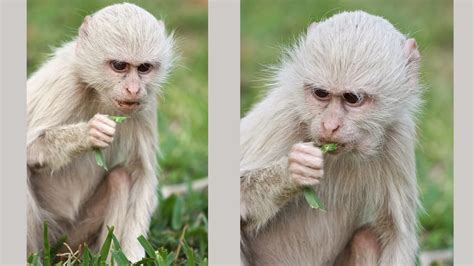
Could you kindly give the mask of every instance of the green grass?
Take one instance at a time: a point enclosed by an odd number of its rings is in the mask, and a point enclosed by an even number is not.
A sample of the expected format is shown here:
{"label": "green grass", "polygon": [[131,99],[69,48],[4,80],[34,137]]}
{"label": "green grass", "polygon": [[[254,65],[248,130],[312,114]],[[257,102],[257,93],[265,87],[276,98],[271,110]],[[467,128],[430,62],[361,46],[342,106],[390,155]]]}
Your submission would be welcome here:
{"label": "green grass", "polygon": [[452,51],[453,45],[452,2],[440,0],[422,0],[418,1],[402,0],[383,1],[367,0],[356,1],[342,0],[301,0],[296,3],[294,1],[262,0],[257,1],[243,0],[241,4],[241,115],[245,114],[262,96],[265,86],[265,66],[277,64],[282,48],[292,44],[298,35],[305,32],[309,24],[345,10],[362,10],[385,17],[404,33],[416,38],[422,57],[422,81],[426,88],[425,103],[418,124],[419,141],[416,152],[418,179],[422,204],[426,211],[419,214],[422,227],[421,234],[421,250],[427,250],[453,247],[453,164],[452,157],[453,135],[453,55]]}
{"label": "green grass", "polygon": [[[67,252],[57,254],[57,250],[51,249],[51,244],[48,238],[48,223],[45,222],[43,228],[43,247],[41,251],[34,253],[29,256],[27,261],[29,265],[36,266],[41,266],[62,265],[80,265],[89,266],[116,265],[125,266],[130,265],[159,266],[164,266],[179,265],[181,261],[179,256],[181,248],[184,254],[187,266],[208,266],[207,259],[193,249],[184,239],[180,239],[179,249],[175,252],[166,250],[165,248],[155,249],[152,244],[141,234],[136,241],[139,242],[145,251],[145,256],[138,261],[132,263],[127,257],[122,249],[121,244],[114,234],[114,226],[108,227],[108,232],[106,238],[102,244],[98,253],[92,252],[87,245],[82,246],[80,251],[74,251],[69,249]],[[56,247],[61,245],[65,242],[59,242],[54,245]],[[50,260],[54,257],[54,261]]]}
{"label": "green grass", "polygon": [[[162,1],[146,0],[133,2],[146,9],[157,17],[164,19],[167,29],[175,31],[180,58],[167,83],[163,88],[163,97],[159,97],[158,120],[160,151],[159,163],[161,170],[159,179],[162,185],[187,182],[207,176],[207,149],[208,145],[207,116],[207,1],[199,0],[190,1],[184,0]],[[29,76],[45,60],[53,47],[57,47],[75,36],[84,16],[112,3],[121,1],[100,0],[96,1],[72,0],[68,1],[56,0],[28,0],[27,5],[27,69]],[[155,213],[150,230],[149,239],[154,247],[163,247],[170,251],[176,251],[184,228],[186,228],[184,238],[189,246],[188,250],[195,250],[199,258],[207,258],[207,191],[203,192],[193,192],[182,196],[165,199],[161,198],[159,210]],[[179,263],[187,263],[185,249],[180,248]],[[176,213],[173,208],[175,204],[182,205]]]}

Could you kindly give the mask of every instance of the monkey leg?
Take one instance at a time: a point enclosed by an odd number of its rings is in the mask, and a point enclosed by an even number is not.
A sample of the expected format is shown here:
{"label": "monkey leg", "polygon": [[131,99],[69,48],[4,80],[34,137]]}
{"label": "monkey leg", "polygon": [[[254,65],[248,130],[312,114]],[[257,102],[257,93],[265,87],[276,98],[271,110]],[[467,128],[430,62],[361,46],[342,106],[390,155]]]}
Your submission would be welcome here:
{"label": "monkey leg", "polygon": [[116,168],[111,171],[101,183],[92,196],[86,201],[79,214],[79,220],[69,233],[68,242],[72,249],[76,250],[80,244],[86,243],[93,248],[99,247],[105,239],[107,232],[106,226],[115,226],[114,234],[120,239],[121,229],[119,226],[124,226],[125,222],[124,219],[126,211],[131,182],[129,175],[124,168]]}
{"label": "monkey leg", "polygon": [[334,265],[343,266],[374,266],[378,265],[378,260],[380,256],[380,251],[381,249],[376,236],[374,232],[368,227],[364,226],[356,231],[346,247],[338,257]]}

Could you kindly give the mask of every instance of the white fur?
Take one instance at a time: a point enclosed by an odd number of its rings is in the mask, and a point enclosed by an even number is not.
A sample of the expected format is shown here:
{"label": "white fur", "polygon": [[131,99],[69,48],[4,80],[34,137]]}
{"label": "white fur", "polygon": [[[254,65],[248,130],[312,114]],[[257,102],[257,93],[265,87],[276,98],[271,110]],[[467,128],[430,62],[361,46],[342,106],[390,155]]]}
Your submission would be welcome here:
{"label": "white fur", "polygon": [[[104,224],[116,226],[115,233],[121,242],[124,251],[133,262],[143,257],[144,252],[136,238],[141,234],[147,233],[151,216],[156,207],[157,171],[156,153],[158,148],[157,123],[157,95],[170,69],[174,56],[172,35],[167,35],[162,21],[158,21],[149,13],[136,5],[125,3],[104,8],[85,20],[77,38],[58,49],[44,65],[28,79],[27,87],[28,127],[27,139],[29,168],[39,163],[46,168],[29,174],[28,215],[28,252],[37,251],[41,243],[41,235],[38,231],[44,219],[49,221],[52,241],[56,240],[58,236],[74,229],[82,205],[93,193],[105,174],[104,170],[97,166],[92,149],[83,150],[80,132],[84,127],[85,123],[97,113],[113,115],[117,112],[108,97],[116,90],[119,82],[108,74],[108,60],[121,60],[137,64],[145,62],[159,62],[159,68],[152,78],[144,81],[147,97],[143,108],[129,117],[123,124],[117,125],[117,132],[111,145],[104,152],[109,169],[120,164],[130,171],[132,182],[131,190],[125,195],[117,195],[125,204],[119,200],[112,203],[107,212]],[[45,132],[51,132],[59,137],[47,145],[37,147],[38,138]],[[105,237],[105,225],[99,240],[100,244]]]}
{"label": "white fur", "polygon": [[[276,71],[267,94],[241,121],[241,162],[241,218],[246,224],[242,230],[242,248],[245,259],[250,265],[332,265],[356,230],[361,226],[368,223],[374,228],[382,248],[379,265],[413,265],[417,249],[416,230],[416,212],[418,201],[416,181],[414,149],[415,145],[415,114],[419,108],[421,91],[418,81],[418,58],[412,58],[404,52],[405,37],[386,20],[360,11],[352,12],[343,12],[309,27],[308,32],[286,53]],[[301,141],[317,140],[320,127],[322,110],[309,103],[304,91],[305,84],[318,85],[335,94],[345,91],[357,91],[366,93],[372,97],[374,104],[368,112],[349,112],[345,118],[344,138],[359,145],[359,149],[335,156],[326,155],[324,165],[324,178],[315,190],[328,209],[327,213],[310,209],[300,193],[287,198],[282,184],[289,183],[286,157],[292,145]]]}

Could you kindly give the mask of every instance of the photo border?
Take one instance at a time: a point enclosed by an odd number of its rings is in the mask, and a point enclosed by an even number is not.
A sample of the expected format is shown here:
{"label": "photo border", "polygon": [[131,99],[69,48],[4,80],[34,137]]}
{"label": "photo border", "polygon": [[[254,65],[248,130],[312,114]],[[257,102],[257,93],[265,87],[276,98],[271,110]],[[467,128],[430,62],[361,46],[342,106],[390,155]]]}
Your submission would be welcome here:
{"label": "photo border", "polygon": [[0,5],[0,30],[1,34],[0,47],[0,157],[0,265],[25,265],[26,259],[26,139],[26,15],[26,0],[11,1],[1,0]]}

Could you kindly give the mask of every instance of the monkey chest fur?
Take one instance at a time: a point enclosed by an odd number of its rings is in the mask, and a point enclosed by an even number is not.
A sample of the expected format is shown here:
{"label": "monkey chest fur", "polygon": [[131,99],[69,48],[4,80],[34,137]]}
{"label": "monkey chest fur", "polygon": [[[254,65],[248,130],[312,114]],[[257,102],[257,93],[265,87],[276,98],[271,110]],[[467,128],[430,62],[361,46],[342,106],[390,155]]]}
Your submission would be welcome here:
{"label": "monkey chest fur", "polygon": [[356,210],[351,211],[343,209],[330,209],[326,212],[309,208],[303,197],[299,197],[290,203],[259,232],[255,238],[249,239],[249,249],[254,252],[251,260],[249,260],[252,265],[332,265],[339,254],[343,249],[356,229],[360,222],[354,217],[357,217]]}

